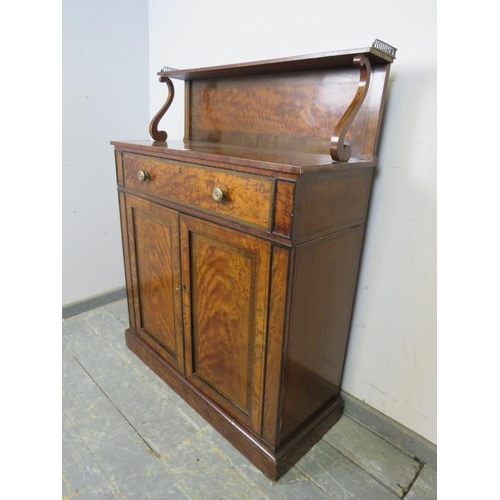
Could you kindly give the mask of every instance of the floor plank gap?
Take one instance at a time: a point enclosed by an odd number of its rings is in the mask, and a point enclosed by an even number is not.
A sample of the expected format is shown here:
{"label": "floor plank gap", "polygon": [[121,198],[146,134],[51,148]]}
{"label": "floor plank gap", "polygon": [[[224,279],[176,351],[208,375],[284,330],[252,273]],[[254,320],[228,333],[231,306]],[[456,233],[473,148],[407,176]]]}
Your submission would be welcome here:
{"label": "floor plank gap", "polygon": [[[109,485],[111,491],[114,496],[121,500],[126,500],[118,487],[112,479],[107,473],[105,468],[84,440],[80,438],[82,448],[83,448],[86,454],[91,457],[99,469],[100,473],[105,479]],[[78,429],[75,426],[71,418],[65,418],[66,425],[70,426],[75,434],[79,435]],[[67,481],[63,472],[63,483],[65,483],[66,487],[70,486]]]}
{"label": "floor plank gap", "polygon": [[410,458],[422,464],[422,459],[412,454],[405,450],[397,443],[393,441],[377,431],[351,415],[345,414],[343,415],[348,418],[374,435],[378,437],[391,446],[403,453]]}
{"label": "floor plank gap", "polygon": [[437,487],[436,468],[402,450],[399,446],[349,415],[345,415],[308,453],[276,483],[268,479],[127,348],[123,338],[124,329],[128,322],[127,302],[123,299],[69,318],[63,322],[63,496],[77,495],[88,500],[162,500],[173,498],[177,500],[338,500],[435,500]]}
{"label": "floor plank gap", "polygon": [[323,442],[329,446],[347,460],[355,467],[368,476],[374,480],[383,487],[389,492],[394,495],[396,495],[400,498],[403,499],[407,492],[405,493],[405,489],[398,484],[402,491],[402,496],[401,496],[378,478],[377,476],[368,471],[364,469],[354,462],[345,454],[340,450],[336,448],[328,442],[323,440]]}
{"label": "floor plank gap", "polygon": [[424,468],[424,463],[417,460],[419,459],[414,459],[419,462],[420,467],[419,468],[416,472],[415,476],[408,486],[407,488],[402,487],[402,489],[406,490],[402,498],[403,499],[406,497],[417,480]]}
{"label": "floor plank gap", "polygon": [[94,383],[113,406],[125,420],[128,424],[136,433],[141,439],[147,447],[157,458],[161,458],[161,453],[154,449],[131,422],[127,417],[114,402],[102,388],[99,384],[86,369],[75,356],[75,359],[82,368],[92,380]]}
{"label": "floor plank gap", "polygon": [[336,500],[336,498],[335,497],[330,495],[326,489],[314,479],[314,477],[310,475],[306,472],[297,467],[294,466],[293,469],[295,469],[312,483],[315,485],[322,491],[330,498],[334,500]]}

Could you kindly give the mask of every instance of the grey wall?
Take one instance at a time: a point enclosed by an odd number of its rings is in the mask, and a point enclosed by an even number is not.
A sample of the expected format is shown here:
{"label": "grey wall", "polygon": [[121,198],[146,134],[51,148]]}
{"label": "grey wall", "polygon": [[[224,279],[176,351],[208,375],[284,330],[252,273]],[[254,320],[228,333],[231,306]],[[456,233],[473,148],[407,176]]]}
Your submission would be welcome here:
{"label": "grey wall", "polygon": [[148,0],[64,0],[63,5],[63,121],[62,232],[63,270],[62,291],[63,305],[124,286],[124,277],[113,154],[110,140],[141,139],[148,137],[149,110],[148,22]]}

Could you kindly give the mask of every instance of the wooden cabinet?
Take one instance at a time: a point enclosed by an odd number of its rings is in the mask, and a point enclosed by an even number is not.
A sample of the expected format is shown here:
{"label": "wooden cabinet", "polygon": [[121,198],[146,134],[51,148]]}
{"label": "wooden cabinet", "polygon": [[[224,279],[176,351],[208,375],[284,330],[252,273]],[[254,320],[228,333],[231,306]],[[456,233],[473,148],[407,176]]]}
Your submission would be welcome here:
{"label": "wooden cabinet", "polygon": [[189,381],[218,405],[253,431],[258,433],[261,420],[267,315],[268,288],[271,246],[267,241],[188,216],[181,216],[182,270],[185,284],[184,297],[186,353],[186,376]]}
{"label": "wooden cabinet", "polygon": [[182,315],[181,311],[180,282],[179,225],[177,212],[133,196],[126,196],[127,237],[130,254],[130,288],[133,306],[134,330],[145,342],[180,372],[184,373]]}
{"label": "wooden cabinet", "polygon": [[[223,67],[159,72],[170,92],[165,105],[149,127],[154,141],[114,142],[130,322],[126,335],[127,345],[227,439],[268,476],[277,480],[341,417],[342,403],[339,394],[366,220],[377,143],[388,76],[394,53],[385,47],[375,46],[365,49]],[[172,100],[172,77],[185,80],[186,138],[182,141],[165,141],[165,134],[158,130],[158,122]]]}

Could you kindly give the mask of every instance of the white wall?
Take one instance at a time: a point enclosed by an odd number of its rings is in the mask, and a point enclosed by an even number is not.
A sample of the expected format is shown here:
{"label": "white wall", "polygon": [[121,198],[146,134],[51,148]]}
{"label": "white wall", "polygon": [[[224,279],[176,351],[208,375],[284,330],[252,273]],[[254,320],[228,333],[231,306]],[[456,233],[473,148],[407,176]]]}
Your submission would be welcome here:
{"label": "white wall", "polygon": [[124,276],[113,151],[109,140],[148,138],[149,116],[148,23],[148,0],[64,0],[63,5],[63,158],[62,214],[63,232],[63,305],[124,286]]}
{"label": "white wall", "polygon": [[[434,0],[403,2],[395,0],[353,0],[349,2],[334,0],[310,0],[306,2],[272,2],[268,0],[256,0],[247,3],[230,1],[149,0],[150,42],[150,116],[156,112],[165,99],[165,89],[153,75],[164,65],[179,68],[206,66],[369,46],[378,37],[399,49],[391,71],[390,92],[379,150],[379,167],[374,185],[357,298],[343,384],[343,389],[436,444],[436,6]],[[183,139],[183,85],[177,85],[174,104],[159,127],[168,131],[170,139]]]}

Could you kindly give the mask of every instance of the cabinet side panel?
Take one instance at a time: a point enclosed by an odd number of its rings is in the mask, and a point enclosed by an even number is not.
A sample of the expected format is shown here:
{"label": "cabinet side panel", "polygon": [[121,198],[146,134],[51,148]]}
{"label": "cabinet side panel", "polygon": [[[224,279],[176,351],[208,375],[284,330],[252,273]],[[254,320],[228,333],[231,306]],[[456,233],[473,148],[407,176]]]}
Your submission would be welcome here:
{"label": "cabinet side panel", "polygon": [[365,223],[369,199],[373,169],[369,167],[351,171],[333,172],[326,172],[313,175],[304,175],[299,178],[294,215],[293,239],[296,243],[300,243],[324,236],[340,230]]}
{"label": "cabinet side panel", "polygon": [[364,226],[360,226],[297,247],[294,273],[291,319],[285,370],[285,384],[282,406],[283,418],[280,439],[281,444],[286,441],[323,407],[338,396],[347,343],[364,229]]}
{"label": "cabinet side panel", "polygon": [[284,334],[289,254],[288,250],[274,246],[272,258],[271,287],[270,296],[268,332],[263,413],[262,436],[265,441],[274,448],[277,444],[276,439],[277,435],[279,394],[281,382],[282,354]]}

